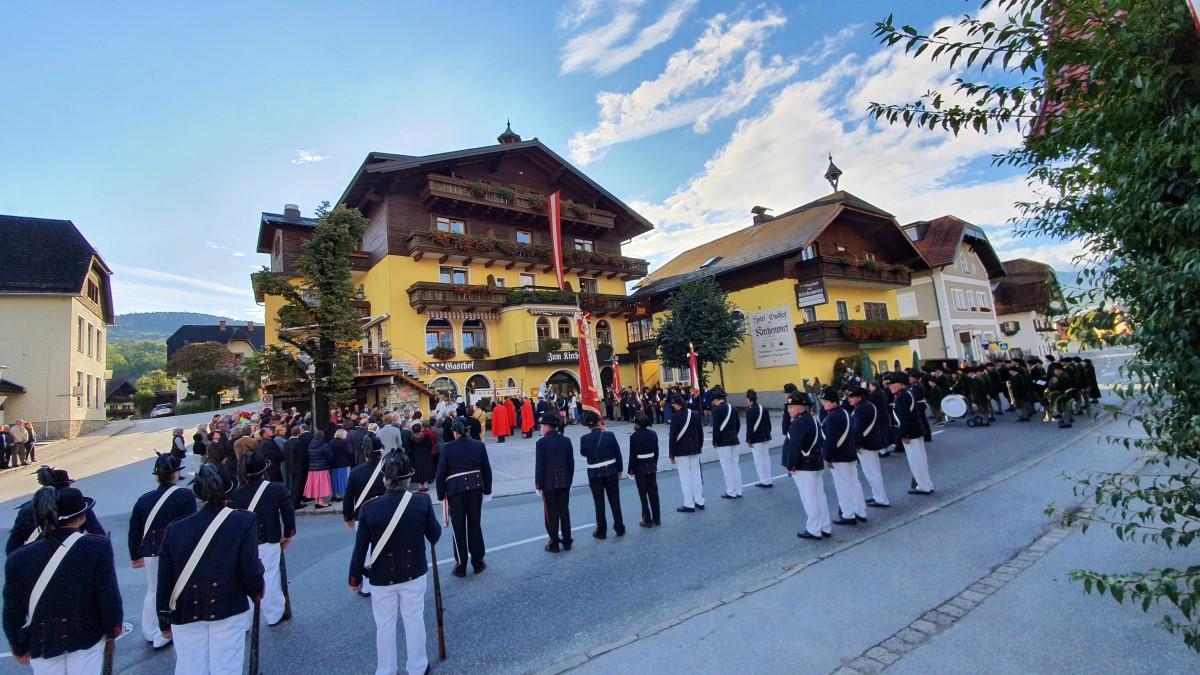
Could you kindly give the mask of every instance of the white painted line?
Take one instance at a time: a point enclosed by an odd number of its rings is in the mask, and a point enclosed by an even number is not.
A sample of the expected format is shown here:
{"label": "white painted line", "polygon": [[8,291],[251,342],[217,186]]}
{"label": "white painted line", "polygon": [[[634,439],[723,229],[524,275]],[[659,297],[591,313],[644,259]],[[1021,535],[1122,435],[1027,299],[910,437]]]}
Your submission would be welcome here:
{"label": "white painted line", "polygon": [[[494,547],[485,549],[485,554],[518,546],[539,541],[548,541],[548,535],[541,535]],[[579,530],[595,527],[595,522],[578,526],[572,528],[572,532]],[[453,558],[450,558],[439,561],[438,566],[453,562]],[[452,528],[444,528],[451,532],[451,536],[453,536]]]}

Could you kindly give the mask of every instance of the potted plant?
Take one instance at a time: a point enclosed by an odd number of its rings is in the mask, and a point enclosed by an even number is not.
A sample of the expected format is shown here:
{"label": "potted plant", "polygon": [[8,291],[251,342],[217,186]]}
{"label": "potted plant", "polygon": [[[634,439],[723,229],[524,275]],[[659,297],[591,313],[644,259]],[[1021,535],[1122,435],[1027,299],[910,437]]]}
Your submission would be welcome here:
{"label": "potted plant", "polygon": [[837,255],[837,261],[842,265],[847,267],[852,266],[853,262],[852,258],[847,255]]}
{"label": "potted plant", "polygon": [[500,186],[496,188],[496,195],[505,203],[512,203],[516,194],[515,189],[504,186]]}
{"label": "potted plant", "polygon": [[456,353],[453,348],[443,346],[439,346],[432,349],[427,353],[435,359],[441,361],[445,361],[454,357]]}
{"label": "potted plant", "polygon": [[894,266],[894,270],[898,273],[907,274],[911,272],[911,268],[909,266],[902,263],[899,263]]}
{"label": "potted plant", "polygon": [[468,183],[468,192],[472,197],[481,199],[486,196],[486,188],[481,180],[473,180]]}
{"label": "potted plant", "polygon": [[874,272],[879,271],[879,264],[875,260],[871,259],[867,259],[863,261],[863,267],[869,271]]}
{"label": "potted plant", "polygon": [[473,359],[484,359],[490,357],[490,352],[486,346],[474,346],[464,349],[464,354],[465,354]]}
{"label": "potted plant", "polygon": [[566,343],[573,349],[578,349],[578,345],[579,341],[577,337],[571,337],[566,340]]}
{"label": "potted plant", "polygon": [[526,197],[530,207],[536,210],[545,210],[547,203],[547,196],[540,194],[531,192]]}
{"label": "potted plant", "polygon": [[551,337],[542,339],[539,344],[542,351],[549,352],[560,351],[562,344],[560,340],[556,338]]}
{"label": "potted plant", "polygon": [[572,202],[570,205],[570,212],[577,217],[582,218],[586,217],[590,213],[591,209],[585,205],[577,202]]}

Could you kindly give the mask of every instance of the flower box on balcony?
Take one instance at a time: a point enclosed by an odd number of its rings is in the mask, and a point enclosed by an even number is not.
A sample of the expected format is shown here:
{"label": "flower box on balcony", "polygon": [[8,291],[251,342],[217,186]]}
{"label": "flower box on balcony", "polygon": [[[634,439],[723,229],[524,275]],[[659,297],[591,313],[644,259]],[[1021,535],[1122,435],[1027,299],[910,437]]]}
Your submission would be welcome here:
{"label": "flower box on balcony", "polygon": [[448,347],[440,346],[434,348],[428,352],[430,356],[439,361],[445,361],[454,357],[456,353],[454,349]]}
{"label": "flower box on balcony", "polygon": [[464,354],[473,359],[485,359],[490,356],[490,352],[487,347],[481,346],[475,346],[464,349]]}
{"label": "flower box on balcony", "polygon": [[841,326],[842,333],[850,342],[861,343],[875,342],[879,343],[898,342],[925,337],[926,333],[926,325],[924,321],[914,320],[863,320],[859,321],[842,321]]}

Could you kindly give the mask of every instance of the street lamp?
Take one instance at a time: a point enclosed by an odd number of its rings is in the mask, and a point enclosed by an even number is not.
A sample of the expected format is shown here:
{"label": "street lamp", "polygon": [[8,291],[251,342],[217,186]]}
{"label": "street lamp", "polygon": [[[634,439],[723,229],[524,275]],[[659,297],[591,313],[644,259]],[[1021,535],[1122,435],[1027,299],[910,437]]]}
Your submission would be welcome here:
{"label": "street lamp", "polygon": [[315,362],[310,362],[305,372],[309,376],[311,388],[311,399],[310,408],[311,422],[314,426],[317,420],[316,415],[317,396],[316,395],[316,371]]}

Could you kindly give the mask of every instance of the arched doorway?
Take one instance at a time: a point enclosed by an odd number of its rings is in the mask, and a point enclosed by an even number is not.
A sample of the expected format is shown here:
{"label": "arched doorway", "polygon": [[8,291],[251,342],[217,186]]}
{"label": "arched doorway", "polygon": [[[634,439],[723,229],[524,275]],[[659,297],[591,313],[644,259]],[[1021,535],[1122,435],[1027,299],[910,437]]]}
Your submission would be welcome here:
{"label": "arched doorway", "polygon": [[602,392],[608,392],[612,387],[614,379],[613,369],[610,365],[600,369],[600,376],[602,387]]}
{"label": "arched doorway", "polygon": [[564,370],[560,370],[553,373],[546,381],[546,388],[548,392],[553,391],[560,397],[567,396],[572,392],[578,392],[580,388],[578,379],[574,373]]}
{"label": "arched doorway", "polygon": [[511,377],[508,377],[505,386],[509,388],[513,388],[517,386],[515,379]]}
{"label": "arched doorway", "polygon": [[[490,405],[492,397],[491,391],[493,387],[491,380],[486,376],[481,374],[474,374],[466,382],[465,389],[467,393],[466,399],[467,405],[477,405],[483,401],[486,410]],[[476,393],[481,390],[487,390],[487,395],[481,396]]]}
{"label": "arched doorway", "polygon": [[[436,378],[430,382],[429,387],[440,396],[443,395],[447,396],[450,402],[454,402],[460,394],[458,384],[453,380],[446,376],[442,376]],[[434,404],[436,407],[436,400]]]}

